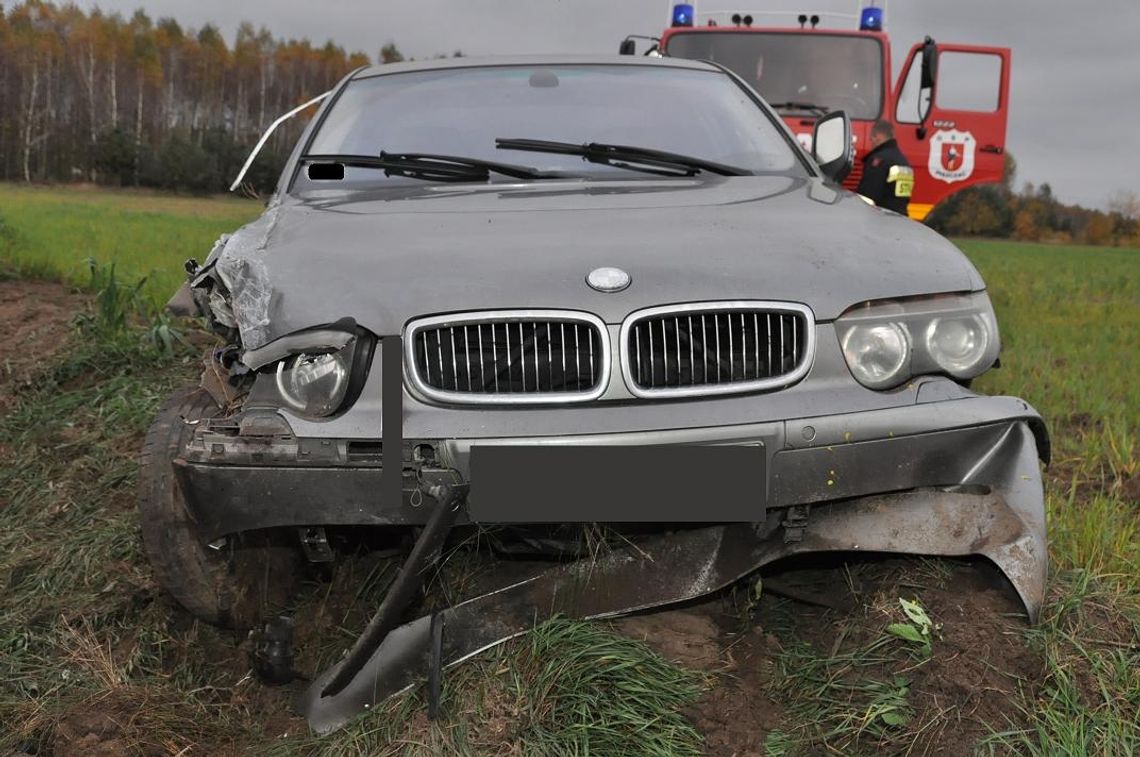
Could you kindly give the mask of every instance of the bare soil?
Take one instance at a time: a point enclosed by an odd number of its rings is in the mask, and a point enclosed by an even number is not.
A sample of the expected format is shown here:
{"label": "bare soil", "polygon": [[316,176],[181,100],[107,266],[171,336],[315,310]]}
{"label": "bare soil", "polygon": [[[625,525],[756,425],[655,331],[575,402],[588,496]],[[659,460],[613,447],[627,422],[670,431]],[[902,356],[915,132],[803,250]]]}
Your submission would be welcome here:
{"label": "bare soil", "polygon": [[618,620],[614,626],[621,632],[645,641],[665,658],[680,665],[712,674],[711,683],[700,700],[685,714],[706,738],[706,749],[711,754],[740,755],[761,755],[765,736],[778,727],[783,713],[781,705],[765,693],[774,669],[772,658],[779,648],[779,642],[758,623],[742,631],[737,618],[732,617],[723,599],[716,599],[683,609],[657,612]]}
{"label": "bare soil", "polygon": [[53,753],[54,757],[108,757],[125,754],[164,755],[169,753],[159,734],[168,728],[168,724],[156,723],[151,713],[164,708],[162,703],[154,701],[154,695],[139,687],[124,686],[84,703],[72,707],[61,716],[56,726]]}
{"label": "bare soil", "polygon": [[[1018,598],[995,568],[984,562],[951,562],[949,574],[932,581],[913,559],[858,559],[853,565],[836,562],[821,568],[805,568],[803,559],[765,571],[764,581],[780,588],[764,594],[758,604],[744,614],[730,593],[684,609],[647,614],[614,622],[619,631],[641,639],[671,661],[712,674],[714,683],[688,715],[705,737],[709,754],[763,755],[763,743],[769,732],[789,729],[784,706],[772,693],[780,673],[778,659],[785,643],[808,641],[819,656],[825,657],[864,645],[881,636],[887,625],[902,619],[897,599],[918,597],[934,621],[941,624],[930,659],[903,668],[911,683],[909,702],[916,712],[911,722],[930,724],[910,750],[911,754],[973,755],[976,743],[993,729],[1021,721],[1013,702],[1018,686],[1031,687],[1044,676],[1041,659],[1025,643],[1026,620]],[[895,666],[875,666],[858,671],[861,680],[889,680],[900,672]],[[774,591],[812,599],[811,603],[783,598]],[[874,744],[861,743],[862,751],[877,751]]]}
{"label": "bare soil", "polygon": [[66,342],[74,317],[87,302],[89,298],[57,283],[22,280],[0,280],[0,413],[11,403],[12,394],[34,374],[36,369],[58,352]]}

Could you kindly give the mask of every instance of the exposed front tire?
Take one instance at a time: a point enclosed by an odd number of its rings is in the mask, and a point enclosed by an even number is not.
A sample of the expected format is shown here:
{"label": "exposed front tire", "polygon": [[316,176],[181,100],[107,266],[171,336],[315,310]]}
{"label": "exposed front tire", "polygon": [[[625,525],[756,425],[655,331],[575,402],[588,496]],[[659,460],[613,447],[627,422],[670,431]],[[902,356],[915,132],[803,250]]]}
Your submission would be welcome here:
{"label": "exposed front tire", "polygon": [[222,412],[208,393],[196,386],[177,390],[159,410],[145,438],[140,460],[139,509],[144,548],[160,585],[192,614],[210,623],[240,629],[254,627],[260,618],[284,605],[292,588],[299,560],[296,548],[288,546],[280,533],[260,532],[231,536],[219,550],[211,547],[202,540],[175,480],[172,462],[192,436],[196,422],[218,416]]}

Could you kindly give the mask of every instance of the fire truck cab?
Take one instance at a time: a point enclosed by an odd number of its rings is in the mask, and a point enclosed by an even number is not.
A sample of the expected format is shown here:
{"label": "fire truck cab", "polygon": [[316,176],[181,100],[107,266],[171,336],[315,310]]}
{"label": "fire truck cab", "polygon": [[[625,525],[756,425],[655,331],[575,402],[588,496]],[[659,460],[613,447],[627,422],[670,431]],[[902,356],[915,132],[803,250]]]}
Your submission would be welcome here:
{"label": "fire truck cab", "polygon": [[[750,85],[778,112],[799,141],[810,150],[814,122],[828,111],[845,110],[852,120],[857,163],[843,185],[854,190],[862,175],[861,155],[869,149],[872,124],[881,119],[893,123],[898,144],[915,170],[915,183],[908,213],[921,221],[940,200],[970,185],[999,182],[1003,177],[1011,58],[1010,49],[935,42],[930,37],[912,47],[892,87],[891,48],[883,8],[858,6],[855,14],[806,14],[733,11],[697,13],[693,4],[674,5],[671,24],[647,53],[711,61],[726,67]],[[756,23],[756,19],[771,16],[790,18],[792,26],[769,26]],[[635,36],[623,41],[620,52],[632,55],[636,50]],[[846,19],[847,27],[823,25],[834,18]]]}

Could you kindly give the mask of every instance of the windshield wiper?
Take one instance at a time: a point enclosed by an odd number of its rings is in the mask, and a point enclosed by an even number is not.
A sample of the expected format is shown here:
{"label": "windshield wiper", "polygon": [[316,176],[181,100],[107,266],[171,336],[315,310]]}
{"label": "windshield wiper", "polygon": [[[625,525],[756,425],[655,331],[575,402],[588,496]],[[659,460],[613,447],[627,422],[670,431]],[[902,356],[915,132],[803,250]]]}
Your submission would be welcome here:
{"label": "windshield wiper", "polygon": [[770,103],[771,107],[778,110],[786,109],[790,109],[813,112],[819,115],[824,115],[828,113],[829,109],[823,106],[811,103],[801,102],[782,102],[778,103]]}
{"label": "windshield wiper", "polygon": [[566,174],[539,170],[530,167],[456,156],[416,153],[399,154],[382,152],[377,156],[341,154],[308,154],[301,159],[313,163],[336,163],[355,168],[372,168],[384,170],[386,175],[444,182],[466,182],[487,181],[492,173],[525,180],[535,180],[561,178]]}
{"label": "windshield wiper", "polygon": [[501,139],[496,139],[497,149],[550,153],[580,156],[589,162],[666,176],[691,176],[704,171],[725,176],[736,176],[751,175],[748,170],[680,154],[641,147],[596,143],[577,144],[565,142],[525,139]]}

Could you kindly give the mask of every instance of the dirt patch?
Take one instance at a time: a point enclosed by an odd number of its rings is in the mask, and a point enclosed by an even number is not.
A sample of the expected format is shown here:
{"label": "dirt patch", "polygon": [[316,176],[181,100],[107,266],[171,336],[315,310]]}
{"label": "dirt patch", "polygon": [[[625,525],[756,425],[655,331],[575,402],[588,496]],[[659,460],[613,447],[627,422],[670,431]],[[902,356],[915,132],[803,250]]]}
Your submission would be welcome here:
{"label": "dirt patch", "polygon": [[778,699],[771,694],[773,679],[777,672],[775,659],[780,649],[778,639],[765,632],[762,626],[756,625],[749,630],[738,632],[726,631],[721,637],[724,648],[723,654],[727,669],[713,679],[713,684],[687,715],[706,739],[706,748],[709,754],[759,755],[764,753],[763,743],[770,732],[779,729],[784,718],[784,708]]}
{"label": "dirt patch", "polygon": [[[994,728],[1023,720],[1014,705],[1019,687],[1033,689],[1044,675],[1042,658],[1025,643],[1026,622],[1019,600],[997,571],[985,562],[925,562],[893,559],[822,568],[788,568],[764,576],[780,594],[811,598],[811,602],[793,601],[768,591],[755,606],[741,607],[739,596],[730,594],[684,609],[643,615],[614,622],[616,630],[643,640],[665,657],[681,665],[710,673],[710,687],[687,715],[705,737],[708,754],[763,755],[765,738],[773,731],[791,732],[796,726],[780,691],[784,645],[806,641],[821,659],[865,647],[884,637],[886,625],[903,620],[898,598],[917,598],[940,628],[929,661],[909,656],[902,641],[891,641],[892,661],[841,673],[847,682],[908,680],[913,734],[899,733],[913,754],[973,754],[977,743]],[[857,749],[874,751],[894,745],[861,738]]]}
{"label": "dirt patch", "polygon": [[[67,708],[56,719],[50,753],[56,757],[107,757],[127,754],[151,756],[178,754],[247,754],[251,742],[276,742],[308,732],[307,725],[288,710],[288,703],[279,691],[264,689],[250,681],[245,685],[218,691],[219,697],[214,707],[205,708],[188,702],[173,689],[130,685],[118,686]],[[264,728],[261,737],[217,716],[222,710],[247,709],[252,713],[260,713]]]}
{"label": "dirt patch", "polygon": [[0,413],[10,404],[12,397],[35,373],[38,368],[65,346],[72,329],[73,317],[87,304],[88,298],[58,283],[21,280],[0,280]]}
{"label": "dirt patch", "polygon": [[923,598],[929,611],[942,625],[930,662],[918,670],[917,689],[919,695],[927,698],[929,707],[951,708],[956,733],[979,737],[988,732],[988,727],[1004,723],[1008,717],[1017,717],[1009,706],[1020,685],[1031,685],[1043,676],[1043,661],[1027,647],[1024,631],[1028,628],[1019,603],[999,580],[994,569],[978,564],[957,566],[946,588],[924,591]]}
{"label": "dirt patch", "polygon": [[667,611],[630,617],[616,621],[615,625],[621,633],[643,641],[668,660],[680,666],[709,672],[726,668],[719,638],[722,632],[715,619],[699,608],[685,611]]}
{"label": "dirt patch", "polygon": [[108,702],[103,701],[73,708],[62,716],[57,726],[53,752],[58,757],[68,757],[72,755],[119,755],[133,751],[127,739],[122,718],[131,714],[119,707],[116,712],[108,708]]}
{"label": "dirt patch", "polygon": [[1121,498],[1126,501],[1136,502],[1140,502],[1140,475],[1136,474],[1123,473],[1119,481]]}
{"label": "dirt patch", "polygon": [[701,698],[684,713],[705,738],[705,747],[708,753],[744,756],[762,754],[765,735],[778,726],[783,709],[765,693],[773,669],[770,646],[779,644],[758,625],[741,632],[719,598],[682,609],[644,614],[614,621],[614,627],[621,633],[644,641],[657,652],[673,663],[710,674],[709,684]]}
{"label": "dirt patch", "polygon": [[195,746],[191,735],[195,724],[191,714],[176,702],[175,698],[137,686],[123,686],[105,692],[93,698],[76,704],[64,711],[56,722],[52,753],[56,757],[99,757],[128,754],[145,755],[165,755]]}

